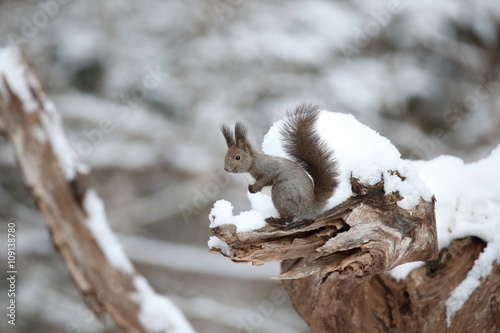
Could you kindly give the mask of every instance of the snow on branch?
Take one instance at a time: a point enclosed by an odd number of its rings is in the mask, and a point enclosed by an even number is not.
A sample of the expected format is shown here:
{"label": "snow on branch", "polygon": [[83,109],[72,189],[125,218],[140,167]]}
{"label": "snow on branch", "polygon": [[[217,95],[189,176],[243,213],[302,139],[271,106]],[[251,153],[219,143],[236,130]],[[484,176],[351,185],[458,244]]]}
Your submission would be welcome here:
{"label": "snow on branch", "polygon": [[88,305],[100,319],[108,312],[119,327],[124,331],[147,332],[193,332],[192,328],[181,312],[173,304],[169,299],[155,293],[144,277],[137,273],[114,234],[109,227],[103,203],[94,191],[88,188],[85,182],[89,169],[77,161],[64,134],[61,118],[54,106],[48,99],[37,77],[29,67],[23,54],[17,48],[0,48],[0,129],[11,142],[26,184],[39,209],[46,219],[54,244],[63,257],[74,281]]}
{"label": "snow on branch", "polygon": [[477,237],[487,242],[487,246],[475,261],[467,276],[453,291],[446,301],[446,307],[447,325],[450,326],[455,315],[464,305],[478,287],[490,274],[495,263],[500,262],[500,174],[497,169],[500,164],[500,144],[489,156],[479,161],[467,164],[459,158],[450,156],[441,156],[430,161],[420,161],[414,163],[419,173],[437,197],[436,213],[439,248],[443,249],[449,246],[452,240],[472,236]]}
{"label": "snow on branch", "polygon": [[[212,237],[209,244],[213,251],[219,252],[236,262],[251,262],[258,265],[271,261],[305,258],[301,264],[282,274],[280,279],[295,279],[318,273],[325,274],[363,266],[357,274],[369,276],[391,269],[403,263],[415,261],[428,261],[437,257],[437,242],[433,196],[410,163],[402,159],[399,152],[390,141],[359,122],[351,115],[321,111],[315,125],[318,133],[334,152],[335,161],[338,166],[339,184],[329,201],[327,210],[313,223],[293,222],[281,228],[266,223],[265,218],[276,214],[270,198],[260,193],[250,195],[254,210],[233,215],[231,202],[223,200],[216,202],[210,216]],[[283,148],[281,130],[283,119],[273,125],[264,139],[263,150],[268,154],[288,158]]]}
{"label": "snow on branch", "polygon": [[[313,221],[294,220],[280,225],[268,223],[266,217],[277,216],[270,197],[260,194],[248,194],[254,209],[234,215],[232,203],[223,199],[216,202],[209,216],[212,236],[208,243],[211,251],[221,254],[234,262],[248,262],[259,266],[271,261],[281,261],[281,280],[297,311],[314,332],[347,331],[351,332],[378,331],[430,332],[495,331],[500,326],[497,295],[500,278],[500,172],[500,146],[487,158],[475,163],[466,164],[458,158],[443,156],[431,161],[408,161],[402,159],[399,152],[390,141],[359,122],[351,115],[322,111],[316,125],[316,130],[333,151],[338,167],[339,185],[321,216]],[[265,153],[288,158],[283,148],[280,131],[281,121],[277,121],[264,138],[262,146]],[[412,262],[412,271],[399,265]]]}

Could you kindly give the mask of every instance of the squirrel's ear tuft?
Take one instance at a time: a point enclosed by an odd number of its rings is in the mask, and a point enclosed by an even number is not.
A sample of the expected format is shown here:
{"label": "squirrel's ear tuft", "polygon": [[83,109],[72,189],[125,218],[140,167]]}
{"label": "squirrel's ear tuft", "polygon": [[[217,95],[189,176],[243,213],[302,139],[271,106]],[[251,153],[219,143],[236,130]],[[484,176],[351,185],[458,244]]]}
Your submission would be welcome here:
{"label": "squirrel's ear tuft", "polygon": [[222,125],[221,128],[222,133],[226,141],[228,148],[235,146],[235,141],[233,137],[233,134],[230,128],[226,125]]}
{"label": "squirrel's ear tuft", "polygon": [[252,148],[247,138],[247,127],[241,122],[237,122],[235,126],[235,132],[236,146],[244,151],[248,153],[252,153]]}
{"label": "squirrel's ear tuft", "polygon": [[235,126],[235,138],[237,142],[240,139],[246,139],[247,135],[247,127],[241,122],[237,122]]}

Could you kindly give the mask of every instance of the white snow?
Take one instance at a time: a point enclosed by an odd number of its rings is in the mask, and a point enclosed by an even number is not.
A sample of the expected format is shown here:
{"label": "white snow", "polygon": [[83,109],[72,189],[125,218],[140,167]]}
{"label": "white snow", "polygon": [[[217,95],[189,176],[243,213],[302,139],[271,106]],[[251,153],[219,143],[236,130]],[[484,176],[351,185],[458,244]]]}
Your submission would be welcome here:
{"label": "white snow", "polygon": [[[334,150],[340,173],[340,186],[329,202],[330,207],[337,205],[352,195],[349,179],[350,175],[369,185],[377,183],[383,174],[384,188],[386,194],[397,191],[405,198],[397,203],[401,208],[410,209],[419,203],[420,197],[429,201],[433,193],[437,199],[436,214],[439,249],[447,248],[452,240],[469,236],[476,236],[488,242],[488,254],[482,254],[465,282],[460,286],[447,303],[449,319],[479,284],[479,279],[488,275],[493,261],[500,258],[498,250],[500,246],[500,224],[497,218],[500,214],[500,174],[497,169],[500,164],[500,146],[487,158],[475,163],[465,164],[460,158],[444,156],[425,162],[415,162],[402,160],[398,151],[388,140],[359,122],[351,115],[339,114],[322,111],[316,128]],[[264,138],[263,151],[270,154],[287,157],[280,144],[279,129],[282,121],[278,121]],[[398,266],[389,272],[396,279],[405,278],[409,272],[423,264],[421,261]],[[251,196],[251,200],[262,209],[263,205],[261,199]],[[389,170],[397,170],[401,176],[406,177],[404,182]]]}
{"label": "white snow", "polygon": [[[451,324],[454,314],[463,306],[469,297],[480,284],[482,279],[486,278],[490,273],[494,262],[500,261],[500,190],[500,175],[497,170],[500,163],[500,145],[488,157],[477,162],[466,164],[460,158],[449,156],[441,156],[430,161],[417,161],[413,163],[420,176],[429,187],[436,197],[436,216],[439,250],[449,246],[452,240],[472,236],[479,237],[488,243],[485,249],[474,263],[473,267],[468,273],[466,278],[452,293],[450,297],[446,302],[447,316],[447,325]],[[399,266],[389,272],[395,279],[404,279],[412,269],[422,266],[422,262]]]}
{"label": "white snow", "polygon": [[185,318],[182,313],[170,300],[163,296],[156,294],[145,278],[136,274],[132,264],[126,255],[124,250],[117,238],[111,230],[108,224],[103,203],[93,190],[87,190],[83,204],[84,208],[88,215],[87,225],[105,255],[107,260],[117,269],[129,274],[135,275],[134,284],[137,291],[131,295],[131,299],[137,302],[140,308],[139,315],[139,319],[142,325],[150,332],[168,332],[185,333],[194,332],[189,323]]}
{"label": "white snow", "polygon": [[93,190],[87,190],[83,203],[83,206],[88,215],[87,221],[87,225],[98,244],[104,253],[108,261],[116,268],[126,273],[132,274],[134,271],[133,267],[131,263],[118,240],[111,230],[108,224],[103,202],[101,200]]}
{"label": "white snow", "polygon": [[234,253],[231,252],[231,247],[225,242],[221,240],[215,236],[211,236],[209,239],[208,243],[208,247],[211,248],[221,249],[222,253],[228,256],[234,256]]}
{"label": "white snow", "polygon": [[[340,184],[327,204],[327,208],[334,207],[348,199],[352,194],[350,179],[351,175],[362,183],[368,185],[374,185],[383,179],[385,192],[390,194],[398,190],[403,199],[397,203],[401,208],[412,209],[417,205],[421,197],[425,200],[430,200],[432,195],[420,178],[410,163],[402,159],[398,150],[390,141],[372,129],[356,120],[353,115],[326,111],[321,111],[316,126],[318,133],[334,152],[334,157],[338,166]],[[265,153],[288,158],[281,145],[281,137],[280,130],[283,120],[278,120],[264,137],[262,148]],[[406,178],[403,182],[397,175],[391,175],[391,171],[398,171],[401,176]]]}
{"label": "white snow", "polygon": [[[306,99],[316,101],[332,110],[346,110],[371,127],[387,135],[403,151],[411,151],[425,142],[434,141],[436,145],[419,150],[418,158],[429,159],[444,153],[463,157],[468,161],[476,160],[489,152],[498,138],[500,96],[495,76],[499,69],[491,56],[499,37],[500,7],[497,1],[423,0],[419,1],[377,0],[360,2],[319,0],[270,2],[224,1],[227,12],[220,14],[220,0],[193,7],[190,1],[156,1],[145,6],[140,2],[112,0],[96,7],[85,1],[71,2],[41,27],[33,26],[36,36],[28,38],[24,47],[40,74],[50,95],[61,94],[74,102],[55,100],[66,124],[65,129],[72,147],[85,138],[80,131],[99,128],[98,120],[115,109],[113,100],[127,94],[145,78],[147,66],[160,68],[171,73],[157,90],[149,91],[146,99],[133,108],[126,120],[116,123],[116,128],[87,156],[80,157],[95,169],[144,169],[153,177],[168,178],[172,167],[199,179],[214,167],[220,169],[221,159],[217,151],[223,148],[218,127],[220,123],[254,119],[250,124],[252,135],[261,135],[254,130],[275,117],[270,110],[281,110],[282,106]],[[134,215],[125,209],[117,209],[128,227],[140,216],[142,221],[158,222],[160,218],[174,220],[180,202],[191,202],[193,183],[173,174],[174,187],[187,189],[184,196],[174,196],[179,203],[162,209],[161,198],[165,194],[137,198],[135,175],[128,184],[129,191],[117,191],[114,199],[122,206],[133,206]],[[7,38],[13,32],[23,39],[34,23],[32,14],[41,9],[36,1],[9,1],[0,9],[0,25]],[[102,83],[92,92],[80,93],[73,83],[74,74],[93,61],[102,69]],[[455,102],[464,102],[464,98],[476,96],[476,88],[483,94],[492,93],[469,115],[442,113]],[[0,146],[0,164],[14,166],[14,158],[7,144]],[[268,196],[250,194],[256,211],[271,204]],[[377,13],[387,12],[394,3],[400,5],[398,13],[390,16],[388,23],[376,18]],[[244,203],[221,187],[222,196],[238,207]],[[411,113],[406,109],[421,98],[425,103],[423,108]],[[11,211],[18,212],[22,205],[2,196]],[[430,134],[429,130],[448,129],[445,139]],[[88,97],[107,103],[98,109],[88,101]],[[356,49],[352,55],[346,55],[343,48],[346,44]],[[488,73],[492,73],[493,85],[486,85]],[[117,181],[113,178],[101,185],[112,186]],[[275,332],[265,324],[258,330]],[[262,207],[255,205],[255,198],[262,199]],[[82,331],[97,331],[82,324]],[[32,302],[40,309],[45,302]],[[43,268],[44,260],[32,268]],[[152,182],[154,193],[160,183]],[[281,12],[282,19],[276,20],[276,12]],[[137,160],[143,148],[144,158]],[[175,131],[169,125],[179,124]],[[476,80],[481,73],[485,80]],[[68,320],[53,325],[64,325]]]}
{"label": "white snow", "polygon": [[136,276],[134,280],[134,285],[138,293],[134,293],[130,296],[140,305],[139,319],[141,323],[149,332],[162,333],[188,333],[195,332],[180,310],[166,297],[156,294],[145,278],[141,276]]}
{"label": "white snow", "polygon": [[276,217],[277,213],[273,206],[262,210],[253,210],[241,212],[239,215],[233,215],[234,206],[229,201],[225,200],[219,200],[214,205],[209,216],[210,222],[210,228],[211,228],[225,224],[234,224],[237,228],[237,232],[244,232],[259,229],[265,226],[265,218],[272,216]]}
{"label": "white snow", "polygon": [[77,156],[70,146],[63,130],[61,115],[55,110],[46,110],[47,112],[39,114],[41,119],[43,128],[45,133],[49,133],[48,137],[51,143],[51,145],[56,155],[66,180],[70,181],[75,178],[77,170],[86,170],[86,167],[80,164]]}
{"label": "white snow", "polygon": [[409,262],[398,266],[389,271],[385,272],[388,274],[393,278],[399,281],[400,280],[405,279],[410,272],[417,268],[422,266],[425,262],[418,261],[416,262]]}
{"label": "white snow", "polygon": [[[428,201],[435,195],[436,199],[436,214],[439,250],[448,247],[452,240],[469,236],[476,236],[488,242],[488,246],[476,261],[467,277],[452,294],[446,303],[448,325],[456,313],[479,284],[481,279],[488,276],[494,261],[500,260],[500,174],[497,169],[500,164],[500,146],[495,149],[489,157],[474,163],[466,164],[459,158],[448,156],[442,156],[430,161],[408,161],[401,159],[400,153],[389,140],[359,122],[351,115],[322,111],[316,125],[317,132],[333,150],[338,167],[340,185],[328,203],[328,208],[340,204],[352,195],[350,180],[351,175],[364,184],[373,185],[383,180],[386,195],[397,191],[404,198],[397,203],[402,209],[413,209],[421,198]],[[253,210],[234,216],[232,204],[225,200],[217,201],[210,214],[211,227],[228,223],[237,225],[237,232],[247,231],[263,227],[265,223],[266,211],[272,209],[272,202],[268,196],[258,193],[249,195]],[[288,157],[282,148],[280,130],[283,120],[276,121],[263,139],[262,150],[267,154],[284,157]],[[403,279],[415,268],[421,266],[423,262],[415,262],[399,266],[389,272],[395,279]],[[210,242],[215,247],[222,247],[212,238]],[[406,180],[403,180],[392,171],[396,171]]]}
{"label": "white snow", "polygon": [[[270,209],[270,207],[274,208],[272,201],[271,195],[266,193],[262,193],[265,191],[260,191],[262,192],[253,193],[247,192],[247,196],[249,200],[251,203],[253,209],[256,210],[262,211],[263,210]],[[277,210],[275,214],[279,214],[277,212]]]}
{"label": "white snow", "polygon": [[[334,157],[338,165],[339,177],[339,186],[327,204],[327,208],[333,207],[345,201],[353,195],[350,180],[351,175],[356,178],[362,183],[369,185],[374,185],[383,179],[385,184],[385,190],[387,194],[399,192],[403,199],[396,204],[405,209],[413,209],[419,202],[420,198],[431,200],[432,195],[409,162],[402,160],[399,152],[389,140],[373,130],[359,122],[351,115],[326,111],[321,111],[316,126],[318,133],[334,152]],[[253,210],[243,212],[238,215],[233,215],[233,207],[231,203],[225,200],[220,200],[215,203],[209,217],[211,222],[210,227],[226,224],[233,224],[237,226],[237,232],[243,232],[262,228],[265,224],[265,218],[272,216],[279,216],[269,196],[258,193],[249,195]],[[289,158],[282,148],[280,129],[284,120],[280,120],[274,123],[264,138],[262,145],[262,151],[270,155]],[[395,170],[405,179],[404,181],[393,173]]]}
{"label": "white snow", "polygon": [[439,249],[449,246],[451,240],[468,236],[476,236],[488,242],[493,241],[500,229],[496,219],[500,214],[500,174],[497,169],[500,164],[500,145],[488,157],[477,162],[466,164],[459,158],[448,156],[442,156],[427,162],[420,161],[414,163],[419,174],[429,187],[436,197],[436,215],[438,231]]}
{"label": "white snow", "polygon": [[448,156],[442,156],[430,161],[420,161],[414,163],[420,175],[436,196],[436,215],[439,249],[447,248],[453,239],[457,239],[469,236],[476,236],[489,243],[487,247],[475,262],[467,277],[454,291],[446,303],[448,325],[450,325],[454,314],[458,311],[479,284],[481,279],[489,275],[493,262],[500,260],[500,190],[500,174],[497,169],[500,164],[500,145],[488,157],[477,162],[466,164],[459,158]]}
{"label": "white snow", "polygon": [[22,55],[19,49],[12,47],[5,47],[0,49],[0,93],[6,101],[9,101],[9,95],[6,88],[3,83],[4,78],[10,89],[22,102],[23,106],[27,112],[35,112],[39,107],[39,103],[33,96],[29,87],[38,88],[39,86],[38,82],[28,70],[22,61]]}
{"label": "white snow", "polygon": [[[466,278],[454,290],[446,302],[447,318],[447,326],[449,327],[455,314],[465,303],[470,296],[480,284],[481,280],[489,276],[493,267],[493,263],[500,261],[500,232],[496,231],[496,234],[494,239],[488,243],[486,247],[475,262],[473,267],[468,273]],[[497,231],[500,224],[500,218],[497,217],[494,222],[497,226]]]}
{"label": "white snow", "polygon": [[40,90],[40,85],[38,80],[22,61],[22,55],[19,49],[11,47],[0,48],[0,93],[4,99],[8,100],[9,96],[7,89],[3,84],[4,78],[12,91],[21,101],[24,109],[28,112],[34,112],[40,108],[46,112],[40,112],[40,118],[42,123],[42,127],[37,126],[33,130],[34,137],[42,142],[46,142],[48,138],[54,151],[59,161],[59,165],[63,171],[66,179],[71,181],[75,176],[77,171],[84,172],[88,171],[87,167],[78,162],[78,158],[69,145],[63,130],[61,115],[56,110],[54,104],[43,96],[41,101],[42,105],[35,99],[31,90]]}

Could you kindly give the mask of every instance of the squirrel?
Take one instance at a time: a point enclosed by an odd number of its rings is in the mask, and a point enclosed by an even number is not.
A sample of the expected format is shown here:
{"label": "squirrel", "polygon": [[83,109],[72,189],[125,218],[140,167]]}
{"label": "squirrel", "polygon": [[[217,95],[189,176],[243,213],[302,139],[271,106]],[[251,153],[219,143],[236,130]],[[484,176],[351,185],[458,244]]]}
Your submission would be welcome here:
{"label": "squirrel", "polygon": [[284,150],[293,160],[265,154],[253,148],[247,137],[247,127],[241,122],[236,122],[234,135],[228,126],[222,125],[221,130],[228,146],[228,150],[225,156],[225,171],[231,173],[244,173],[249,181],[248,189],[250,193],[256,193],[269,186],[271,187],[271,195],[273,204],[280,215],[280,221],[290,221],[294,219],[307,220],[314,220],[321,214],[328,200],[338,186],[338,173],[332,151],[320,137],[314,127],[320,111],[319,105],[302,104],[297,107],[285,117],[281,132]]}

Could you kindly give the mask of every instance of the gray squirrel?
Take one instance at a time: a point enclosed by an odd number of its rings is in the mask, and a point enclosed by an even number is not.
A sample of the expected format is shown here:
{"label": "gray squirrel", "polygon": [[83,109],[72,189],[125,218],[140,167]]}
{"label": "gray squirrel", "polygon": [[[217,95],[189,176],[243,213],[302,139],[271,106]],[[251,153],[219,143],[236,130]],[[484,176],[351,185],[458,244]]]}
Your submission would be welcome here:
{"label": "gray squirrel", "polygon": [[234,136],[229,126],[223,125],[221,130],[228,146],[228,150],[225,156],[225,171],[232,173],[243,173],[249,181],[248,189],[250,193],[256,193],[271,186],[272,201],[280,216],[279,222],[295,219],[312,220],[317,218],[323,210],[327,201],[338,186],[336,163],[333,157],[333,153],[319,136],[314,127],[317,120],[320,109],[317,105],[303,104],[298,106],[285,118],[281,131],[284,150],[294,161],[288,159],[265,154],[253,148],[247,137],[247,127],[241,122],[236,122]]}

